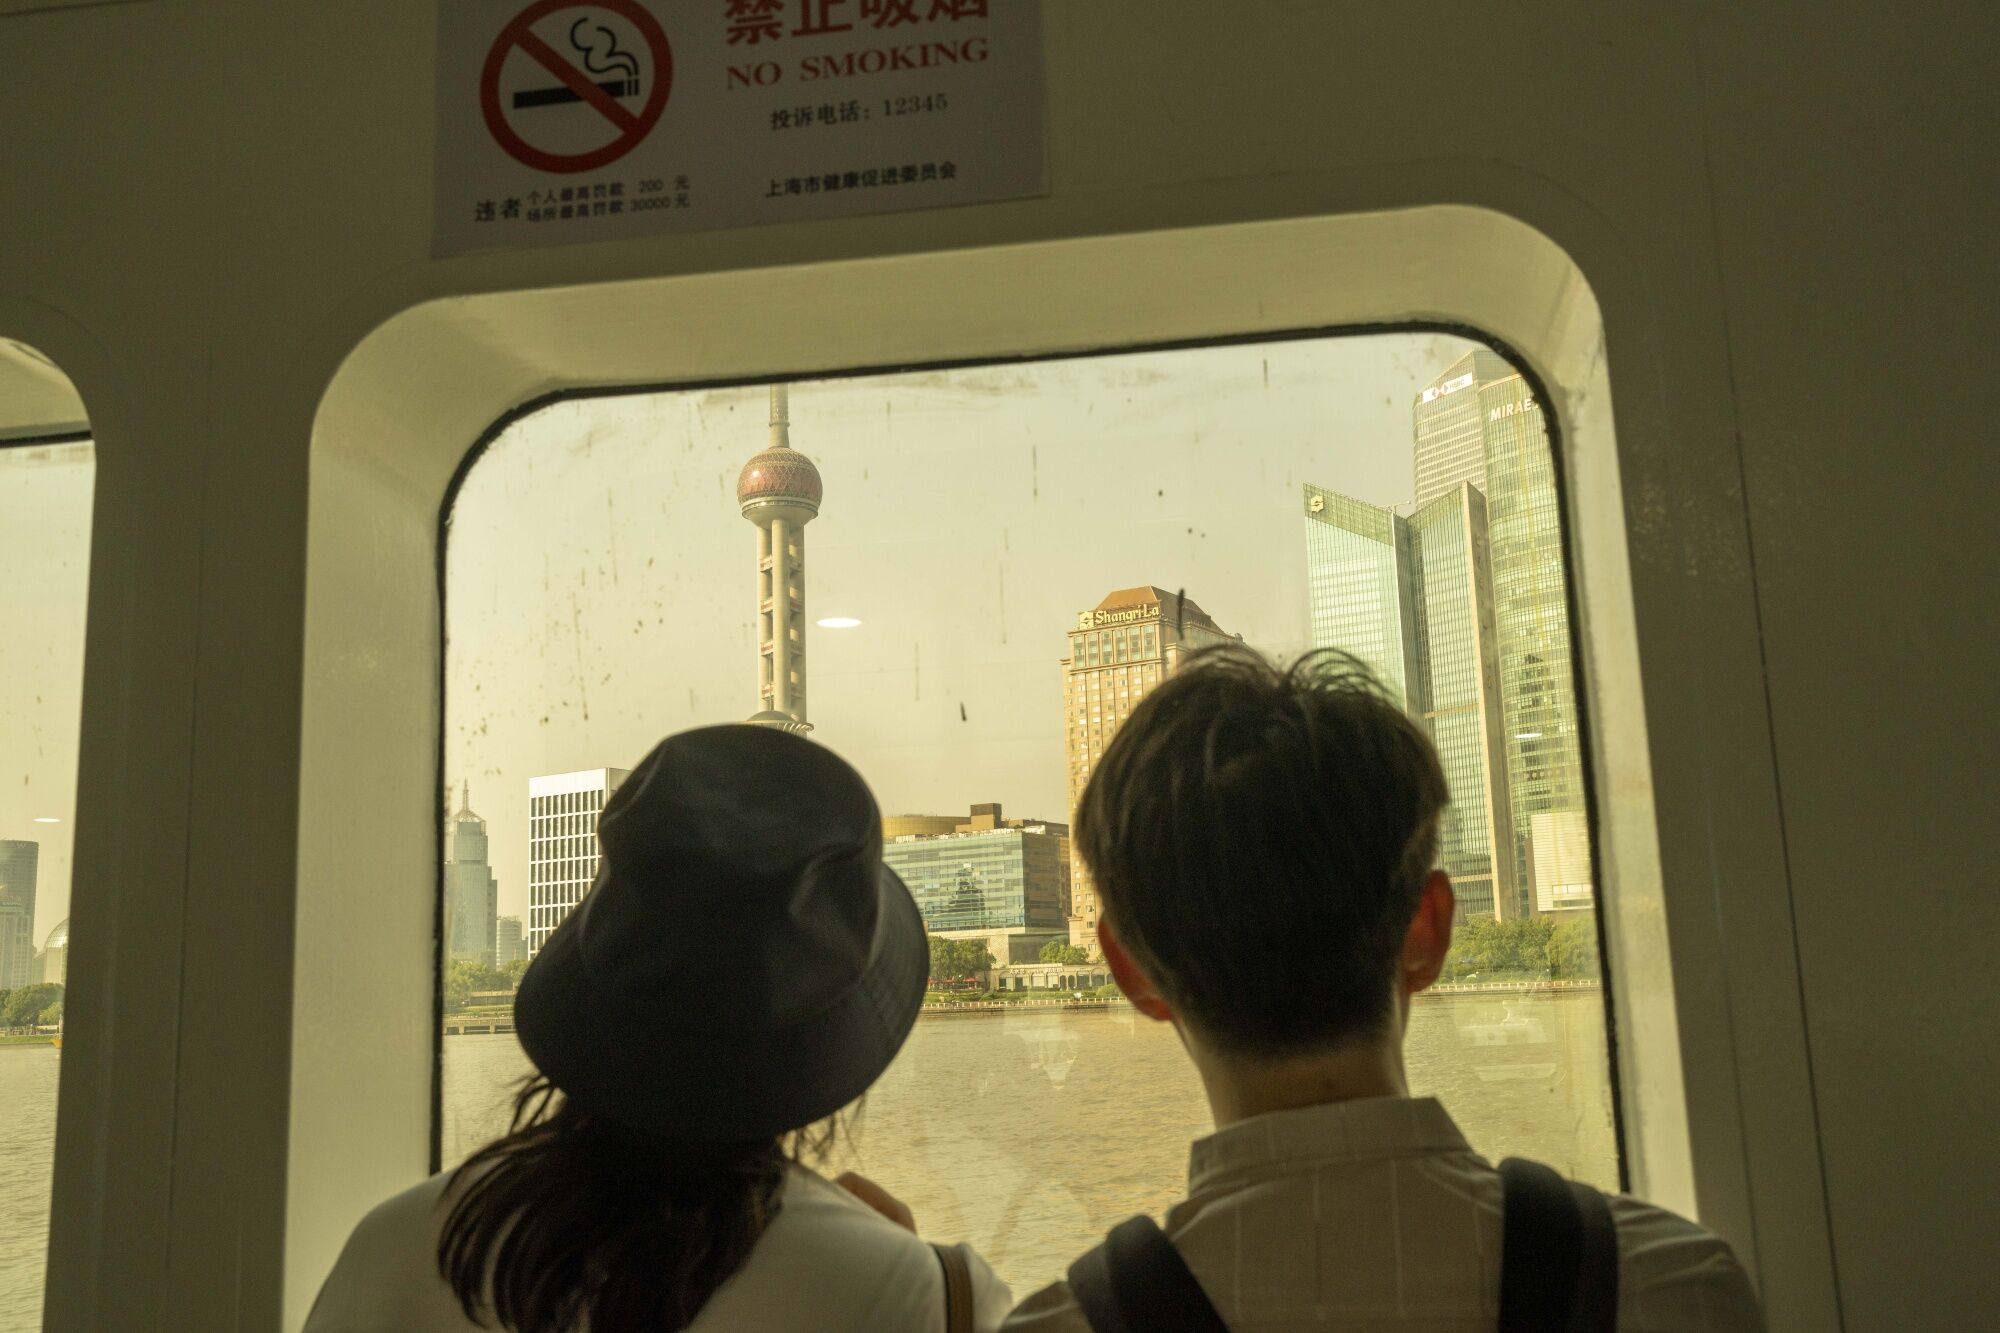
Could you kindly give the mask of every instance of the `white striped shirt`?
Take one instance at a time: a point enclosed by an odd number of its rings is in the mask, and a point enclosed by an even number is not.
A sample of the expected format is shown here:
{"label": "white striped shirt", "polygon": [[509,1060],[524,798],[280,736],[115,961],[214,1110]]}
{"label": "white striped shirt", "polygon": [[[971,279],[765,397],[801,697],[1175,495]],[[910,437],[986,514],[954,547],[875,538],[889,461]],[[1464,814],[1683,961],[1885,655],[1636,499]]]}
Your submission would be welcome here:
{"label": "white striped shirt", "polygon": [[[1164,1227],[1233,1333],[1272,1333],[1303,1329],[1492,1330],[1497,1319],[1501,1252],[1501,1183],[1497,1170],[1474,1151],[1436,1099],[1388,1097],[1327,1104],[1250,1118],[1197,1141],[1191,1149],[1189,1198],[1169,1211]],[[1631,1333],[1659,1330],[1762,1330],[1764,1324],[1748,1279],[1726,1242],[1692,1222],[1633,1198],[1609,1199],[1619,1247],[1618,1327]],[[1088,1333],[1066,1284],[1058,1283],[1032,1296],[1008,1318],[1004,1333]]]}

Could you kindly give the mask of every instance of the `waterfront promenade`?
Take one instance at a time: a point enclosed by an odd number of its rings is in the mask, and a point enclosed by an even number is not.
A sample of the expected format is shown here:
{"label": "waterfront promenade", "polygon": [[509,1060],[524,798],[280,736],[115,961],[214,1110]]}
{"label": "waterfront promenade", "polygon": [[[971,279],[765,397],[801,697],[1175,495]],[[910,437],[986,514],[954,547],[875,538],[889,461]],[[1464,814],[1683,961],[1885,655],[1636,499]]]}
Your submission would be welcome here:
{"label": "waterfront promenade", "polygon": [[[926,1000],[918,1019],[947,1019],[981,1014],[1054,1011],[1073,1012],[1130,1009],[1130,1002],[1121,997],[1051,995],[1044,997],[1002,1000],[989,999],[966,1001]],[[1601,990],[1600,981],[1531,979],[1518,981],[1442,983],[1429,988],[1424,995],[1440,997],[1469,996],[1548,995]],[[444,1035],[484,1035],[513,1033],[513,1021],[510,1013],[446,1014],[442,1022]]]}

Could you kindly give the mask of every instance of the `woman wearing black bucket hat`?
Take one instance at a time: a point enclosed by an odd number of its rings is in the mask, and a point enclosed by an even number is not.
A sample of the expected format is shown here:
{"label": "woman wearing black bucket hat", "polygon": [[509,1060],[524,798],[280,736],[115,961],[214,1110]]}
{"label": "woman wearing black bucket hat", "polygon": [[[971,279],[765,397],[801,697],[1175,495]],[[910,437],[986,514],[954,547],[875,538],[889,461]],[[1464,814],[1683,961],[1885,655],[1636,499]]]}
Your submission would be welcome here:
{"label": "woman wearing black bucket hat", "polygon": [[860,776],[823,746],[772,729],[724,725],[664,740],[611,798],[598,824],[603,863],[597,882],[530,963],[515,1002],[516,1029],[538,1072],[517,1098],[513,1129],[458,1167],[382,1204],[356,1228],[307,1321],[308,1330],[507,1328],[518,1333],[626,1329],[923,1331],[996,1327],[1009,1304],[1007,1289],[967,1249],[920,1242],[894,1204],[863,1180],[840,1189],[800,1161],[832,1138],[828,1118],[858,1098],[889,1065],[914,1024],[929,971],[924,926],[906,887],[882,862],[879,811]]}

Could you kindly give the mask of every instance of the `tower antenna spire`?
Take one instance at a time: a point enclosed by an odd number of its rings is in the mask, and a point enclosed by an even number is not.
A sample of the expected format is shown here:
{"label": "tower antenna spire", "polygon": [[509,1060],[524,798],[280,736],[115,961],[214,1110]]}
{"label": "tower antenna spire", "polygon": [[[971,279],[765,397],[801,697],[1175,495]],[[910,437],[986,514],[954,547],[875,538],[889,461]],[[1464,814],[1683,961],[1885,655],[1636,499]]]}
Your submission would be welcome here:
{"label": "tower antenna spire", "polygon": [[769,420],[771,448],[790,448],[789,433],[789,384],[779,383],[770,387],[770,415]]}

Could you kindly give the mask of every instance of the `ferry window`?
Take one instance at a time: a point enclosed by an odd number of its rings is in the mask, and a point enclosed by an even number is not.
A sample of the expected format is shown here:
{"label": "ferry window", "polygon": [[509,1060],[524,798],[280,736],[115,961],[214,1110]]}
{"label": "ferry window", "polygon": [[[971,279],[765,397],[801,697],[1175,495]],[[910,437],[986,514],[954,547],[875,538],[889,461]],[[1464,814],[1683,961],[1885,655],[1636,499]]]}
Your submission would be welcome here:
{"label": "ferry window", "polygon": [[0,1328],[40,1327],[50,1202],[69,934],[70,874],[94,462],[88,441],[0,443],[0,657],[0,896],[0,1182]]}
{"label": "ferry window", "polygon": [[[1440,854],[1460,893],[1458,941],[1442,984],[1415,1003],[1407,1052],[1414,1090],[1438,1094],[1482,1153],[1521,1154],[1614,1189],[1620,1178],[1556,476],[1543,409],[1520,372],[1488,348],[1447,334],[1409,332],[1218,345],[978,367],[565,399],[507,425],[469,469],[449,515],[446,573],[444,976],[440,1153],[448,1166],[503,1129],[509,1088],[528,1068],[510,1027],[511,991],[524,965],[593,880],[595,814],[655,739],[678,730],[774,710],[804,721],[869,780],[883,809],[886,853],[939,933],[980,964],[938,979],[902,1056],[868,1096],[844,1153],[911,1204],[928,1235],[973,1242],[1024,1296],[1127,1215],[1162,1209],[1184,1192],[1187,1142],[1211,1128],[1201,1089],[1173,1033],[1125,1005],[1095,952],[1096,896],[1068,829],[1091,766],[1138,701],[1203,643],[1236,638],[1281,660],[1321,645],[1356,653],[1437,743],[1453,791]],[[739,507],[738,474],[775,436],[812,461],[824,484],[817,513],[774,543]],[[776,577],[792,586],[791,626],[774,626],[763,602]]]}

